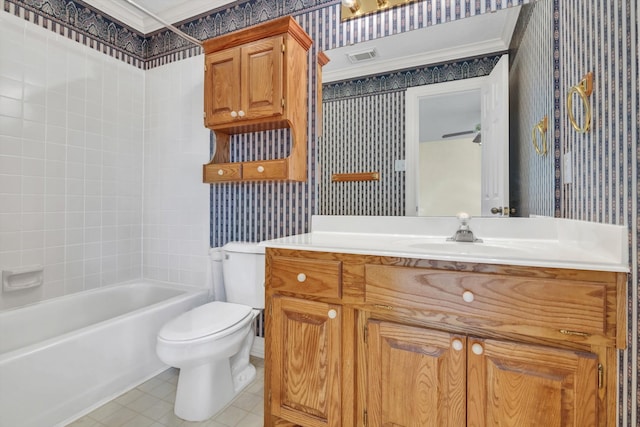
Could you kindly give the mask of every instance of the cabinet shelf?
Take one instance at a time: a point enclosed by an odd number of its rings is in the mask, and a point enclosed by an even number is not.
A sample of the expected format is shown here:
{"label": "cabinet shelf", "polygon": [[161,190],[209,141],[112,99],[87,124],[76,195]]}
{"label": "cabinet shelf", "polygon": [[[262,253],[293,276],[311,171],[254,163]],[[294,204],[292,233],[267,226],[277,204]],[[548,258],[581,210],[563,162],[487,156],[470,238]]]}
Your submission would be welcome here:
{"label": "cabinet shelf", "polygon": [[[203,166],[203,179],[204,183],[267,180],[306,181],[307,133],[307,84],[308,76],[307,53],[312,43],[311,39],[293,18],[288,16],[208,40],[203,43],[205,54],[204,124],[216,134],[216,151],[211,162]],[[288,157],[262,161],[230,162],[230,152],[229,135],[268,130],[289,128],[291,133],[291,150]]]}

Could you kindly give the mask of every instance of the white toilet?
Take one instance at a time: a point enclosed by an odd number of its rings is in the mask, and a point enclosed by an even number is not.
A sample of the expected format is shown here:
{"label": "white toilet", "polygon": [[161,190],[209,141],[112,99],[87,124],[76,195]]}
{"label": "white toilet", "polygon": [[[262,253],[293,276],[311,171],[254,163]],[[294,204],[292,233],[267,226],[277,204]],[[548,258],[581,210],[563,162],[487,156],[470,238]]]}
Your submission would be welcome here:
{"label": "white toilet", "polygon": [[[203,305],[184,313],[163,326],[157,337],[157,355],[164,363],[180,369],[174,411],[177,416],[188,421],[200,421],[208,419],[223,408],[247,385],[255,378],[255,367],[249,363],[250,350],[255,336],[254,320],[264,306],[264,248],[254,243],[231,242],[219,249],[212,250],[212,284],[215,301]],[[226,293],[226,301],[220,301]]]}

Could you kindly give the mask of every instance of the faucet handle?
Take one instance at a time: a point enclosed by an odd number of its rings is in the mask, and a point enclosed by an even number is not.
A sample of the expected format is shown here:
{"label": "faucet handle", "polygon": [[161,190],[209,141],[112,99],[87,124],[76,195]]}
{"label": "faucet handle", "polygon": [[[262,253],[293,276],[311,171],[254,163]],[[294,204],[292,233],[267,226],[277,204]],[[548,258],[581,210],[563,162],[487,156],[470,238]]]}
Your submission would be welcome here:
{"label": "faucet handle", "polygon": [[458,220],[460,221],[461,225],[467,225],[469,221],[471,218],[469,214],[465,212],[459,212],[457,215]]}

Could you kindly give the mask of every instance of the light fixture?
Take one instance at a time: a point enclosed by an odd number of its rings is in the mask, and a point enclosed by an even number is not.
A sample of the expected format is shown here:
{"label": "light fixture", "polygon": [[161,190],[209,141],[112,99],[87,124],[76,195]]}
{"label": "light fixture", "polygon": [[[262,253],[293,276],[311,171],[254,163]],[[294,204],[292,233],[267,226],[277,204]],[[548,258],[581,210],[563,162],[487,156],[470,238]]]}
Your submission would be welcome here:
{"label": "light fixture", "polygon": [[342,6],[349,9],[352,14],[356,14],[360,9],[360,4],[358,0],[342,0]]}
{"label": "light fixture", "polygon": [[368,14],[390,9],[397,6],[403,6],[417,1],[419,0],[341,0],[341,19],[342,21],[363,16]]}

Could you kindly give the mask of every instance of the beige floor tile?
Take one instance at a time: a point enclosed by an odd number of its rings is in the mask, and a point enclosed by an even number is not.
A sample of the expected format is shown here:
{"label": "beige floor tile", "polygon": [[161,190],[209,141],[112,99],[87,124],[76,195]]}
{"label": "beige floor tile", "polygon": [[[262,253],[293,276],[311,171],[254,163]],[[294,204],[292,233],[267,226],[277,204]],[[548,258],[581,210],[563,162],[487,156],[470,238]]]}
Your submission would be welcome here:
{"label": "beige floor tile", "polygon": [[239,425],[238,422],[242,419],[248,415],[248,411],[238,408],[232,405],[227,407],[220,413],[214,417],[214,420],[223,424],[227,426],[234,427]]}
{"label": "beige floor tile", "polygon": [[137,399],[143,395],[143,392],[139,390],[137,388],[131,390],[116,398],[115,401],[125,406]]}
{"label": "beige floor tile", "polygon": [[140,397],[127,405],[126,407],[131,409],[137,412],[141,413],[143,412],[158,402],[159,399],[155,397],[145,393],[143,393]]}
{"label": "beige floor tile", "polygon": [[153,405],[147,409],[142,412],[142,414],[152,419],[157,421],[161,419],[171,412],[172,415],[174,404],[164,401],[160,400]]}
{"label": "beige floor tile", "polygon": [[176,385],[170,383],[165,381],[154,388],[148,391],[147,393],[153,396],[158,398],[163,399],[172,393],[175,393]]}
{"label": "beige floor tile", "polygon": [[155,421],[151,419],[140,414],[139,414],[121,426],[124,427],[148,427],[154,424],[156,422]]}
{"label": "beige floor tile", "polygon": [[258,395],[251,393],[242,393],[233,401],[232,405],[248,412],[252,412],[257,405],[262,403],[262,397]]}
{"label": "beige floor tile", "polygon": [[257,368],[256,379],[222,411],[210,419],[200,422],[190,422],[180,419],[173,412],[175,393],[179,370],[171,368],[163,372],[134,389],[118,397],[71,424],[67,427],[253,427],[262,426],[263,413],[264,365],[262,359],[252,358],[252,362]]}
{"label": "beige floor tile", "polygon": [[139,414],[125,407],[123,407],[105,418],[99,421],[103,424],[108,427],[122,427]]}
{"label": "beige floor tile", "polygon": [[262,427],[263,425],[263,418],[258,416],[258,415],[251,413],[248,414],[236,424],[236,426],[241,427]]}
{"label": "beige floor tile", "polygon": [[156,420],[157,422],[166,427],[180,427],[183,425],[184,421],[176,416],[173,411],[173,410],[170,411]]}

